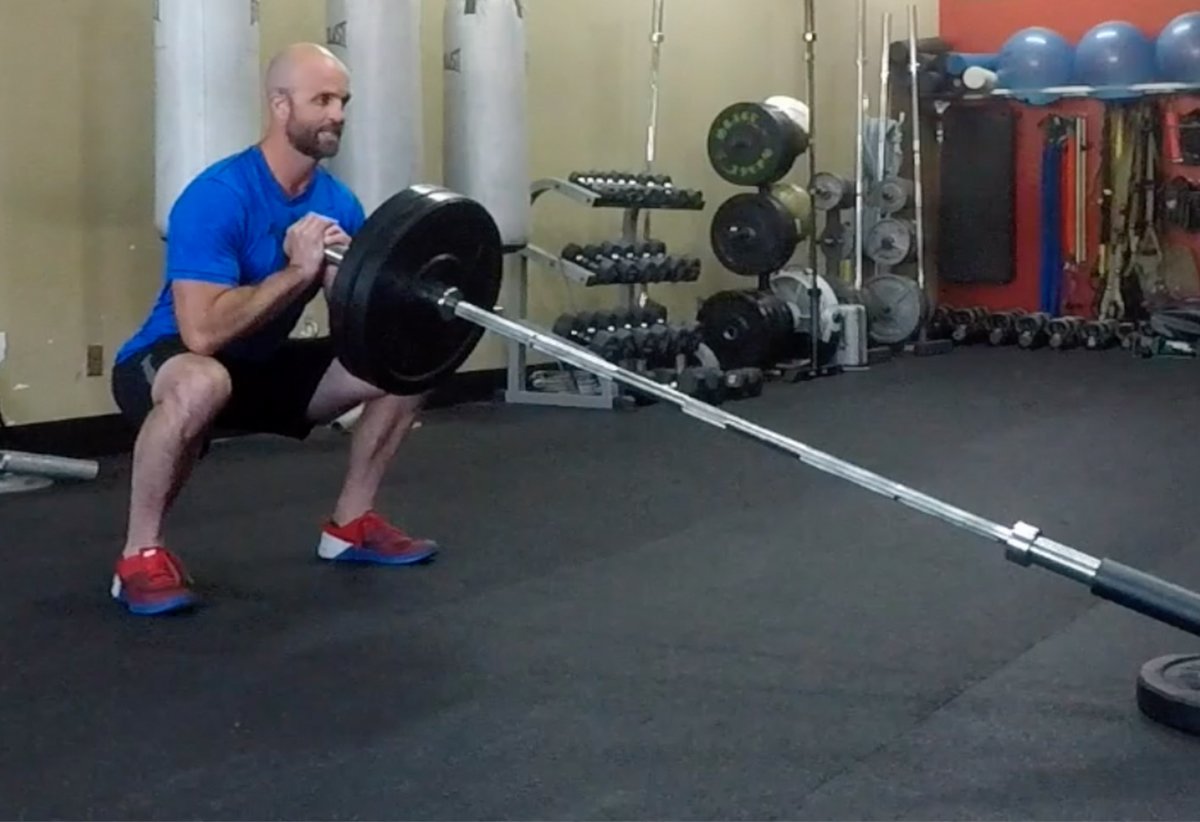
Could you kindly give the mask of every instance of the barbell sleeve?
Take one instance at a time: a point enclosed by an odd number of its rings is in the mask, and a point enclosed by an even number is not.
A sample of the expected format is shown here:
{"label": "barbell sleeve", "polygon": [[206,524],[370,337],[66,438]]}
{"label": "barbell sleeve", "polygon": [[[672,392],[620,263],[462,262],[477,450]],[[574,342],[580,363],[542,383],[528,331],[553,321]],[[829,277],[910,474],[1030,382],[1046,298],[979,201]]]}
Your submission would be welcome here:
{"label": "barbell sleeve", "polygon": [[555,335],[506,318],[464,300],[456,289],[443,289],[429,295],[447,319],[457,317],[517,343],[605,379],[610,379],[675,405],[687,415],[720,429],[732,431],[798,458],[801,462],[1006,547],[1006,558],[1022,566],[1035,565],[1087,586],[1095,595],[1200,637],[1200,594],[1110,560],[1102,560],[1043,536],[1038,529],[1021,522],[1009,528],[886,478],[694,398],[678,390],[621,367]]}
{"label": "barbell sleeve", "polygon": [[1101,563],[1090,586],[1092,592],[1098,597],[1123,606],[1146,616],[1200,636],[1200,598],[1196,593],[1110,559],[1105,559]]}

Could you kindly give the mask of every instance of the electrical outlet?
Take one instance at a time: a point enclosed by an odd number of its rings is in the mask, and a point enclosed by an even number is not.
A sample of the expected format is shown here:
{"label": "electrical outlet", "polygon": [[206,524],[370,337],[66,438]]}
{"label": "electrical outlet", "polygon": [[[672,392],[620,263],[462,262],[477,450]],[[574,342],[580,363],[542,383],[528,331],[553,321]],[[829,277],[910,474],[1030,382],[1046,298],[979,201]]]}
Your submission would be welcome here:
{"label": "electrical outlet", "polygon": [[87,351],[86,376],[91,377],[103,376],[103,362],[104,350],[102,345],[88,345]]}
{"label": "electrical outlet", "polygon": [[6,358],[7,346],[7,336],[6,332],[0,332],[0,364],[2,364]]}

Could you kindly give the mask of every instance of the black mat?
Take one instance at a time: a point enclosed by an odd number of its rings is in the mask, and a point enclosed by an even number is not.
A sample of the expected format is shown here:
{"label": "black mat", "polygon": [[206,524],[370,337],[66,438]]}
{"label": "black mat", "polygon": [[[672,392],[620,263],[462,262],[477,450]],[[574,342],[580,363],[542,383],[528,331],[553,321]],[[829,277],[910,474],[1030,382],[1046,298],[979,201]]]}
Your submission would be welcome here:
{"label": "black mat", "polygon": [[[0,582],[0,818],[715,818],[1196,818],[1193,761],[1200,744],[1143,721],[1132,698],[1137,669],[1147,658],[1197,647],[1189,637],[1093,599],[1082,587],[1045,572],[1006,564],[1001,548],[658,407],[629,414],[473,406],[434,413],[412,439],[386,485],[386,511],[447,544],[444,557],[426,569],[331,569],[312,560],[318,525],[341,479],[346,440],[329,432],[304,446],[263,438],[218,446],[182,500],[171,538],[205,586],[211,605],[190,618],[149,621],[125,616],[105,595],[124,517],[125,461],[112,461],[97,484],[0,501],[7,565]],[[1062,541],[1200,586],[1200,519],[1190,474],[1200,450],[1193,433],[1200,391],[1195,363],[1137,361],[1124,355],[977,350],[929,360],[906,360],[808,385],[770,387],[762,399],[729,408],[1005,524],[1026,518]]]}

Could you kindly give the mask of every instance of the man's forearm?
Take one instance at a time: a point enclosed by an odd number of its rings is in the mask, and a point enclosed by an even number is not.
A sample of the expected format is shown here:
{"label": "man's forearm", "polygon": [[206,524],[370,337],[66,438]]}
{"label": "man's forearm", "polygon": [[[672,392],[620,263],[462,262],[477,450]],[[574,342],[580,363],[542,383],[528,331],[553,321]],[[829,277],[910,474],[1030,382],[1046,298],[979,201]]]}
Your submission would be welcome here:
{"label": "man's forearm", "polygon": [[254,332],[276,317],[299,298],[314,288],[314,281],[295,268],[290,266],[275,273],[256,285],[233,288],[219,294],[207,310],[192,340],[184,339],[191,349],[206,355],[214,354],[230,342]]}

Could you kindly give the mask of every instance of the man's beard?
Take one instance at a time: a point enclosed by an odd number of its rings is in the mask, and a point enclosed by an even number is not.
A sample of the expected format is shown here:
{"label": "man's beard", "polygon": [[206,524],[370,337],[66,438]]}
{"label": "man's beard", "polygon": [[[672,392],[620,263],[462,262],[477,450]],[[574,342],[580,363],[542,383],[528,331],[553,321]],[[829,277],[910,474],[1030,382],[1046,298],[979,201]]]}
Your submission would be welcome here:
{"label": "man's beard", "polygon": [[342,131],[342,126],[304,127],[292,121],[287,125],[287,135],[292,146],[298,151],[307,156],[319,161],[336,155],[340,146],[340,140],[331,140],[330,135],[340,138]]}

